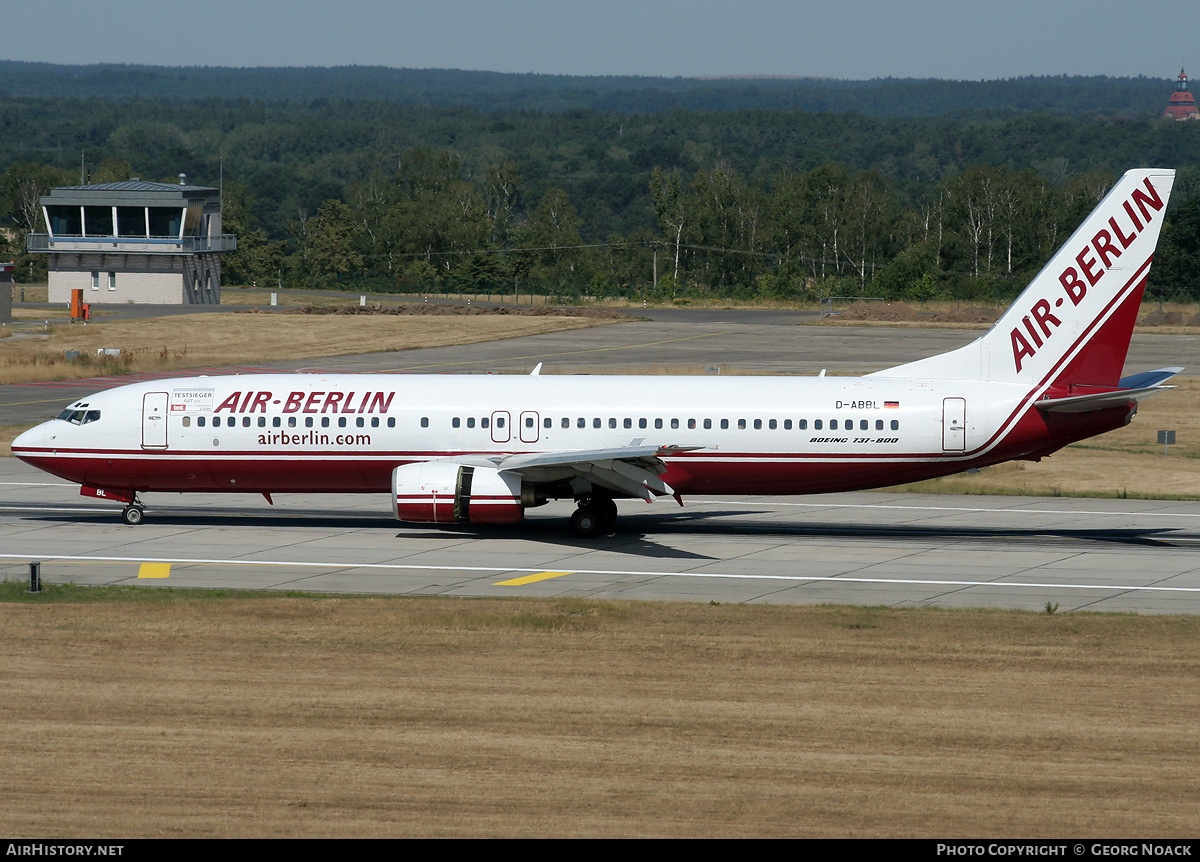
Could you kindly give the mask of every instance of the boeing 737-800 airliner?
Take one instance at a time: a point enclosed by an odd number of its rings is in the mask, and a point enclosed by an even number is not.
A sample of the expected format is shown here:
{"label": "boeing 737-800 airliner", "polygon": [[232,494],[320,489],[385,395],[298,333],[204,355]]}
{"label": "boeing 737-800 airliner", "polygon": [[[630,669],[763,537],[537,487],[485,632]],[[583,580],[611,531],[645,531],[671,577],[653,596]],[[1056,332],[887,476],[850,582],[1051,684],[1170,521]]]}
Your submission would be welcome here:
{"label": "boeing 737-800 airliner", "polygon": [[1038,459],[1070,443],[1127,425],[1142,398],[1169,388],[1161,385],[1178,367],[1120,378],[1175,172],[1147,169],[1128,171],[986,335],[955,351],[859,377],[735,377],[519,376],[277,374],[156,380],[119,387],[73,403],[56,418],[21,434],[12,445],[17,458],[82,486],[82,494],[123,502],[126,524],[143,521],[140,491],[289,493],[391,492],[395,517],[410,522],[500,524],[522,521],[526,509],[563,497],[578,502],[571,526],[579,536],[593,536],[614,524],[617,500],[691,494],[804,494],[872,488],[950,474],[1014,459]]}

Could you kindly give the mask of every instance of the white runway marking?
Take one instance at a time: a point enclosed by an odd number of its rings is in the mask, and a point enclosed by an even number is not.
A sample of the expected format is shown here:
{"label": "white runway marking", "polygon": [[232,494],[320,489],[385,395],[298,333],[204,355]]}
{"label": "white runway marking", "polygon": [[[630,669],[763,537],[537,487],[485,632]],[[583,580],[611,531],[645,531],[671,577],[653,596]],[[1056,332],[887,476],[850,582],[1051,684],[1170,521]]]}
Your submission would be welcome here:
{"label": "white runway marking", "polygon": [[0,486],[14,486],[37,487],[78,487],[77,485],[66,483],[31,482],[0,482]]}
{"label": "white runway marking", "polygon": [[[572,570],[569,574],[646,577],[781,581],[798,583],[815,582],[855,583],[951,587],[984,587],[1159,592],[1200,593],[1200,587],[1175,587],[1101,583],[1079,584],[1003,581],[969,581],[922,579],[787,575],[675,572],[623,570],[580,570]],[[32,555],[43,561],[117,562],[142,563],[294,567],[311,568],[437,571],[473,573],[544,573],[546,568],[488,567],[340,562],[281,561],[193,558],[148,558],[93,556],[71,556],[0,554],[0,559],[29,560]]]}
{"label": "white runway marking", "polygon": [[70,507],[39,507],[23,506],[19,507],[9,506],[0,506],[0,511],[35,512],[60,512],[83,513],[92,513],[113,514],[115,510],[111,508],[102,509],[98,508]]}
{"label": "white runway marking", "polygon": [[[782,502],[775,501],[767,502],[687,499],[684,501],[699,505],[723,505],[753,507],[790,507],[902,510],[990,513],[1046,514],[1067,516],[1076,515],[1100,515],[1126,518],[1133,517],[1167,517],[1200,518],[1200,513],[1147,512],[1070,510],[1051,510],[1016,508],[952,507],[909,505],[818,503]],[[1178,501],[1160,501],[1167,503],[1174,503]]]}

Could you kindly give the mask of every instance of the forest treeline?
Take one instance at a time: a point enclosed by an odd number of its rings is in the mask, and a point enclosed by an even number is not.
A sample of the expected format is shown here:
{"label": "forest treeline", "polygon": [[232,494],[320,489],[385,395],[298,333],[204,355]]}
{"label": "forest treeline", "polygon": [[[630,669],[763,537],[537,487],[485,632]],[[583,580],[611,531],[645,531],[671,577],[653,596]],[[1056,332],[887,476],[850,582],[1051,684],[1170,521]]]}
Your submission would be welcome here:
{"label": "forest treeline", "polygon": [[[785,109],[619,111],[432,107],[373,98],[90,98],[0,95],[0,244],[0,257],[19,259],[19,272],[35,279],[45,258],[23,255],[23,234],[41,231],[35,199],[53,186],[143,178],[223,187],[226,229],[239,237],[239,251],[224,258],[225,282],[401,291],[541,292],[558,296],[759,297],[808,299],[829,294],[981,300],[1008,298],[1041,265],[1122,171],[1139,166],[1176,167],[1180,173],[1152,278],[1152,291],[1184,299],[1200,295],[1200,123],[1002,110],[901,117]],[[0,62],[0,94],[16,89]],[[929,92],[959,82],[927,82]]]}
{"label": "forest treeline", "polygon": [[225,99],[233,95],[262,101],[361,100],[438,107],[468,107],[480,110],[590,111],[650,114],[668,110],[711,112],[750,109],[840,113],[850,111],[877,116],[929,116],[953,113],[1008,111],[1133,118],[1158,115],[1173,86],[1173,79],[1093,76],[1029,76],[998,80],[875,79],[865,80],[771,77],[711,78],[521,74],[445,69],[403,69],[367,66],[254,68],[149,66],[118,64],[71,65],[0,60],[0,96],[123,99]]}

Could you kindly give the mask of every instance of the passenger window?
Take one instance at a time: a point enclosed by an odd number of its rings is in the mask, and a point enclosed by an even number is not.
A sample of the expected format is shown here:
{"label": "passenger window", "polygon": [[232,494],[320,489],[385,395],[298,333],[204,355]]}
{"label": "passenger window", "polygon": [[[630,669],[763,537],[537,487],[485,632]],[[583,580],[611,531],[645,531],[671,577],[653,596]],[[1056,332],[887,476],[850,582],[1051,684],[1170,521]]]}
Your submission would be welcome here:
{"label": "passenger window", "polygon": [[191,419],[187,416],[182,416],[182,423],[183,427],[190,427],[191,423]]}
{"label": "passenger window", "polygon": [[586,428],[586,419],[582,417],[577,418],[577,428],[581,429]]}
{"label": "passenger window", "polygon": [[297,427],[297,417],[293,416],[288,416],[288,427]]}
{"label": "passenger window", "polygon": [[[201,416],[197,418],[197,427],[205,427],[206,423],[206,417]],[[278,419],[275,420],[278,422]]]}
{"label": "passenger window", "polygon": [[747,426],[747,423],[745,419],[738,419],[738,430],[745,430]]}
{"label": "passenger window", "polygon": [[875,425],[875,430],[884,430],[884,424],[883,420],[876,420]]}
{"label": "passenger window", "polygon": [[898,420],[891,420],[890,425],[891,430],[899,430],[899,424]]}
{"label": "passenger window", "polygon": [[813,424],[814,430],[822,430],[823,426],[823,421],[819,419],[816,419]]}
{"label": "passenger window", "polygon": [[693,418],[689,418],[687,421],[687,427],[690,429],[695,429],[697,426],[697,421]]}
{"label": "passenger window", "polygon": [[[422,417],[420,421],[420,427],[425,428],[429,427],[429,417]],[[361,417],[358,421],[361,425],[362,420]]]}
{"label": "passenger window", "polygon": [[670,421],[670,427],[673,429],[679,429],[679,420],[676,418],[672,418]]}
{"label": "passenger window", "polygon": [[394,428],[396,423],[395,417],[389,417],[387,420],[387,428]]}
{"label": "passenger window", "polygon": [[656,418],[654,424],[655,429],[663,429],[663,420],[660,418]]}
{"label": "passenger window", "polygon": [[729,427],[729,419],[720,419],[720,428],[723,430],[727,430]]}
{"label": "passenger window", "polygon": [[777,430],[777,420],[772,419],[768,421],[768,426],[770,430]]}
{"label": "passenger window", "polygon": [[380,422],[379,417],[372,417],[370,423],[371,427],[375,428],[379,427]]}
{"label": "passenger window", "polygon": [[829,424],[830,430],[838,430],[839,425],[838,424],[838,420],[834,419],[835,420],[831,420]]}
{"label": "passenger window", "polygon": [[347,420],[346,417],[338,417],[338,428],[345,428],[347,424]]}
{"label": "passenger window", "polygon": [[480,419],[480,428],[486,429],[490,427],[490,420],[487,416]]}
{"label": "passenger window", "polygon": [[753,426],[755,430],[762,430],[762,419],[755,419],[753,422]]}
{"label": "passenger window", "polygon": [[708,418],[703,420],[703,428],[707,430],[712,429],[712,420]]}
{"label": "passenger window", "polygon": [[[282,421],[280,416],[276,416],[272,418],[272,427],[278,428],[281,427],[281,423]],[[202,420],[200,424],[203,424]]]}
{"label": "passenger window", "polygon": [[[257,419],[257,427],[265,427],[267,423],[266,422],[266,416],[258,416]],[[328,425],[328,418],[323,418],[323,425]]]}
{"label": "passenger window", "polygon": [[623,421],[623,427],[626,429],[632,429],[632,418],[625,418]]}
{"label": "passenger window", "polygon": [[[305,427],[310,428],[314,426],[314,418],[310,416],[305,418]],[[244,424],[249,424],[248,421]]]}
{"label": "passenger window", "polygon": [[597,417],[593,419],[593,428],[599,429],[601,426],[601,419]]}
{"label": "passenger window", "polygon": [[525,426],[528,428],[534,428],[534,421],[533,417],[525,417]]}
{"label": "passenger window", "polygon": [[798,430],[807,430],[807,419],[801,419],[797,421],[797,426]]}
{"label": "passenger window", "polygon": [[501,428],[505,427],[505,418],[502,416],[498,416],[496,419],[496,427]]}
{"label": "passenger window", "polygon": [[[330,423],[330,418],[327,416],[322,416],[321,419],[321,427],[325,428],[329,427]],[[264,422],[260,417],[260,425]]]}
{"label": "passenger window", "polygon": [[860,430],[865,431],[869,429],[869,421],[864,419],[860,421]]}
{"label": "passenger window", "polygon": [[460,417],[452,417],[452,428],[459,428],[461,423]]}
{"label": "passenger window", "polygon": [[476,426],[476,421],[474,417],[468,417],[466,423],[467,428],[472,429]]}
{"label": "passenger window", "polygon": [[786,419],[783,426],[785,430],[792,430],[792,419]]}
{"label": "passenger window", "polygon": [[611,430],[617,428],[617,422],[615,417],[610,417],[608,421],[608,426]]}
{"label": "passenger window", "polygon": [[644,417],[638,419],[638,425],[639,429],[646,429],[648,426],[648,420]]}
{"label": "passenger window", "polygon": [[543,419],[543,424],[544,428],[549,429],[552,427],[552,421],[549,417]]}
{"label": "passenger window", "polygon": [[561,421],[561,427],[564,429],[568,429],[570,426],[570,422],[569,418],[565,417]]}
{"label": "passenger window", "polygon": [[[356,427],[360,428],[365,427],[365,417],[356,417]],[[428,427],[428,418],[423,421],[423,427]]]}

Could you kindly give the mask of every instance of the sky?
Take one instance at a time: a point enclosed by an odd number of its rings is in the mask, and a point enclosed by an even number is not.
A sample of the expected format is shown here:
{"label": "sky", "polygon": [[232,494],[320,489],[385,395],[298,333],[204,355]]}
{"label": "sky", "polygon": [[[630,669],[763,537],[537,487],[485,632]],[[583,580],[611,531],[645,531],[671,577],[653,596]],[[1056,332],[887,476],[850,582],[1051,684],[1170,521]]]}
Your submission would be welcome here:
{"label": "sky", "polygon": [[890,2],[859,0],[497,0],[204,0],[185,3],[174,0],[0,0],[0,59],[76,64],[109,63],[180,66],[307,66],[374,65],[413,68],[447,68],[541,74],[686,76],[775,75],[859,79],[905,77],[981,80],[1033,75],[1086,75],[1175,77],[1182,64],[1200,72],[1200,2],[1107,0],[913,0]]}

